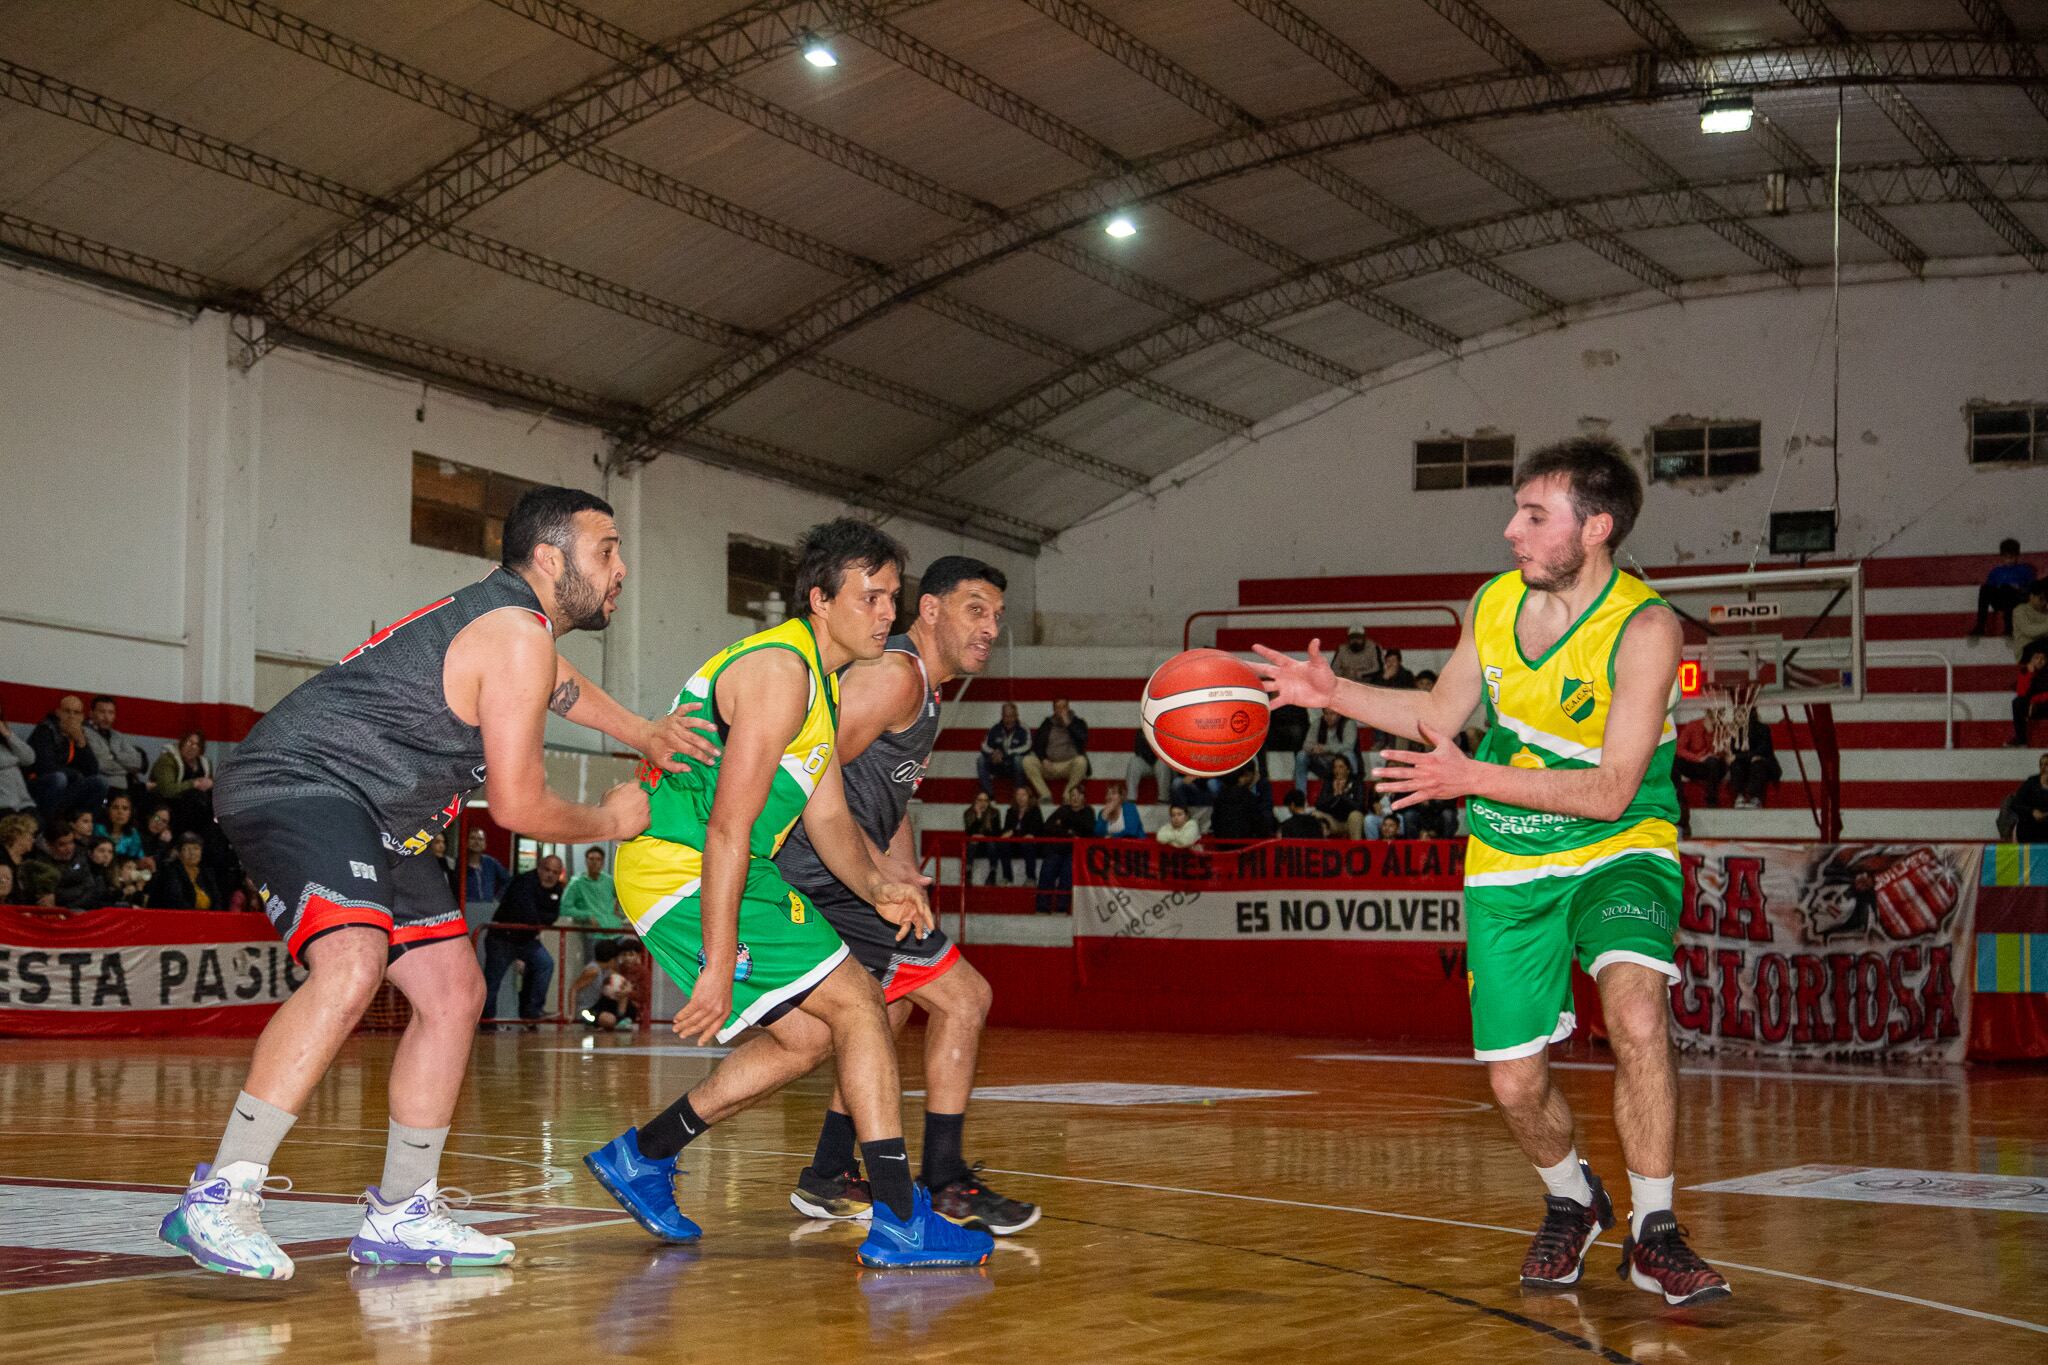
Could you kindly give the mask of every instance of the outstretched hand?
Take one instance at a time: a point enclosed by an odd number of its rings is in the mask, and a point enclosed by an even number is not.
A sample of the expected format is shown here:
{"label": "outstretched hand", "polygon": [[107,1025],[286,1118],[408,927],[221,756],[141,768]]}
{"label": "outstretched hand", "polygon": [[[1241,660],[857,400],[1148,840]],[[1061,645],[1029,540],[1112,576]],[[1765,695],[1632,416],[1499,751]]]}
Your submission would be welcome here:
{"label": "outstretched hand", "polygon": [[716,761],[721,755],[714,741],[717,725],[713,719],[698,715],[702,705],[686,701],[665,716],[649,721],[646,738],[639,747],[644,759],[664,771],[681,773],[691,771],[685,755],[707,763]]}
{"label": "outstretched hand", "polygon": [[1390,808],[1397,811],[1432,801],[1445,801],[1471,794],[1471,777],[1479,764],[1426,722],[1420,723],[1421,738],[1431,747],[1421,750],[1386,749],[1382,755],[1392,766],[1375,768],[1372,773],[1379,791],[1400,795]]}
{"label": "outstretched hand", "polygon": [[1252,648],[1263,662],[1252,662],[1249,666],[1260,676],[1264,687],[1277,704],[1319,708],[1327,707],[1333,698],[1337,679],[1327,659],[1321,652],[1319,640],[1312,640],[1305,660],[1298,660],[1261,645],[1254,644]]}

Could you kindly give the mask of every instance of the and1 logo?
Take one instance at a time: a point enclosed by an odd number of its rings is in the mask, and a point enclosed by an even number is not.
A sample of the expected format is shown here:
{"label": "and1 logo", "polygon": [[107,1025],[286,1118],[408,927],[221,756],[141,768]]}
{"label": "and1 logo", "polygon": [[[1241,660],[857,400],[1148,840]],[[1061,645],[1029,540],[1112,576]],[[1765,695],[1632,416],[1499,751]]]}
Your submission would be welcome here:
{"label": "and1 logo", "polygon": [[1592,683],[1567,676],[1564,681],[1560,699],[1560,707],[1573,722],[1582,722],[1590,716],[1595,706],[1595,693]]}

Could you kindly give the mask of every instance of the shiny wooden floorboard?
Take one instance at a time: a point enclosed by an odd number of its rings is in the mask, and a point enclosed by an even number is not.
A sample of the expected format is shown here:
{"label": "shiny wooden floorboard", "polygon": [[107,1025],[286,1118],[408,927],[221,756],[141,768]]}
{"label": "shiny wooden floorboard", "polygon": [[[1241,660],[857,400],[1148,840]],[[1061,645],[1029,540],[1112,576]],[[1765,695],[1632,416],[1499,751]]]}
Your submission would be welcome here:
{"label": "shiny wooden floorboard", "polygon": [[[967,1145],[1001,1190],[1043,1204],[1047,1216],[974,1273],[862,1273],[852,1260],[857,1228],[803,1223],[785,1198],[812,1145],[828,1082],[818,1075],[716,1129],[688,1152],[680,1200],[707,1231],[698,1248],[662,1248],[624,1221],[579,1164],[583,1152],[660,1107],[704,1072],[710,1059],[650,1051],[672,1038],[548,1032],[480,1037],[443,1175],[489,1207],[581,1222],[521,1232],[514,1266],[456,1275],[351,1266],[330,1243],[283,1285],[215,1278],[176,1260],[96,1262],[74,1250],[0,1251],[0,1358],[10,1362],[432,1362],[491,1365],[610,1360],[1492,1360],[1688,1362],[1751,1359],[2040,1362],[2048,1352],[2048,1215],[1689,1191],[1685,1186],[1813,1162],[2048,1177],[2048,1071],[1987,1069],[1838,1081],[1686,1074],[1678,1210],[1702,1252],[1727,1265],[1738,1296],[1705,1309],[1677,1312],[1615,1278],[1618,1236],[1610,1232],[1575,1292],[1525,1295],[1514,1277],[1541,1191],[1506,1137],[1477,1068],[1439,1062],[1310,1060],[1313,1053],[1388,1051],[1345,1041],[1004,1031],[987,1039],[984,1085],[1122,1082],[1310,1091],[1308,1095],[1124,1108],[989,1101],[971,1113]],[[212,1140],[241,1075],[246,1042],[8,1042],[0,1054],[0,1249],[14,1214],[72,1196],[102,1219],[109,1200],[146,1207],[149,1227]],[[278,1158],[300,1193],[351,1198],[378,1173],[390,1037],[353,1040]],[[1625,1205],[1626,1179],[1606,1115],[1612,1073],[1573,1069],[1559,1075],[1581,1118],[1582,1148]],[[905,1048],[906,1085],[917,1085],[916,1048]],[[920,1111],[907,1101],[913,1153]]]}

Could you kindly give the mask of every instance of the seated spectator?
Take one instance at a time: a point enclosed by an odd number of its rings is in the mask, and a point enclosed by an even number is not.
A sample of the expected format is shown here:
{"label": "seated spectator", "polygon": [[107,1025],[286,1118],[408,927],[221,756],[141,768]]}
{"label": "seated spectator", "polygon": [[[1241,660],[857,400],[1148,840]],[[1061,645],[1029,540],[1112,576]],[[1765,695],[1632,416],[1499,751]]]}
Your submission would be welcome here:
{"label": "seated spectator", "polygon": [[1224,784],[1222,778],[1201,778],[1185,777],[1173,782],[1169,797],[1171,802],[1187,806],[1191,810],[1212,808]]}
{"label": "seated spectator", "polygon": [[1331,668],[1339,678],[1361,683],[1373,682],[1382,671],[1384,663],[1381,649],[1370,637],[1363,622],[1354,622],[1349,626],[1345,642],[1330,657]]}
{"label": "seated spectator", "polygon": [[1384,651],[1381,669],[1377,677],[1368,680],[1371,685],[1390,688],[1412,688],[1416,685],[1415,676],[1404,667],[1402,651],[1397,648]]}
{"label": "seated spectator", "polygon": [[2048,652],[2048,580],[2038,580],[2027,588],[2027,599],[2014,608],[2010,618],[2012,642],[2016,661],[2023,663],[2031,653]]}
{"label": "seated spectator", "polygon": [[157,806],[144,822],[144,833],[141,840],[144,851],[144,858],[152,875],[175,856],[175,835],[172,830],[170,812],[162,806]]}
{"label": "seated spectator", "polygon": [[28,774],[35,768],[36,751],[15,732],[5,719],[4,713],[0,713],[0,815],[32,809],[36,806],[28,785]]}
{"label": "seated spectator", "polygon": [[1339,754],[1333,762],[1330,778],[1320,793],[1314,809],[1327,837],[1355,839],[1363,838],[1365,814],[1371,802],[1371,795],[1355,773],[1350,760]]}
{"label": "seated spectator", "polygon": [[158,909],[209,910],[225,907],[226,902],[211,871],[203,866],[204,838],[196,832],[188,832],[177,839],[174,857],[163,864],[149,883],[146,894],[147,907]]}
{"label": "seated spectator", "polygon": [[436,833],[430,841],[426,856],[430,857],[442,870],[452,894],[460,901],[462,893],[462,881],[460,873],[449,855],[449,843],[445,833]]}
{"label": "seated spectator", "polygon": [[1314,727],[1296,756],[1293,781],[1294,789],[1305,793],[1311,778],[1328,778],[1334,758],[1342,756],[1347,759],[1355,772],[1358,765],[1356,723],[1333,708],[1325,708],[1320,713]]}
{"label": "seated spectator", "polygon": [[1094,836],[1101,838],[1144,838],[1146,834],[1137,804],[1127,798],[1123,784],[1112,781],[1105,785],[1105,800],[1095,819]]}
{"label": "seated spectator", "polygon": [[1021,723],[1017,706],[1012,702],[1003,702],[1001,709],[1001,719],[988,728],[977,758],[977,777],[982,791],[993,797],[997,777],[1021,784],[1024,778],[1021,760],[1032,751],[1032,735]]}
{"label": "seated spectator", "polygon": [[1132,754],[1127,762],[1125,788],[1133,802],[1141,796],[1141,784],[1144,778],[1151,777],[1154,781],[1155,800],[1169,799],[1172,784],[1171,769],[1162,761],[1146,738],[1142,724],[1134,730]]}
{"label": "seated spectator", "polygon": [[464,904],[496,903],[504,893],[511,876],[504,865],[486,852],[487,836],[481,826],[469,830],[467,842],[468,857],[465,878]]}
{"label": "seated spectator", "polygon": [[28,781],[32,799],[46,820],[82,809],[97,810],[104,802],[108,789],[106,778],[98,772],[97,762],[84,733],[85,706],[76,695],[61,697],[57,707],[31,732],[29,744],[36,760]]}
{"label": "seated spectator", "polygon": [[1273,837],[1276,829],[1269,788],[1261,781],[1255,764],[1248,763],[1232,773],[1229,780],[1216,795],[1209,828],[1209,835],[1218,840],[1253,840]]}
{"label": "seated spectator", "polygon": [[141,907],[145,905],[150,874],[138,859],[118,857],[114,860],[112,872],[113,898],[111,904],[121,907]]}
{"label": "seated spectator", "polygon": [[[1274,753],[1298,754],[1307,738],[1310,728],[1310,717],[1306,708],[1296,705],[1273,706],[1269,713],[1267,735],[1259,757],[1262,773],[1270,783],[1270,755]],[[1162,790],[1162,800],[1167,795]]]}
{"label": "seated spectator", "polygon": [[2014,733],[2007,743],[2007,747],[2028,747],[2031,716],[2048,704],[2048,650],[2029,654],[2019,668],[2011,711]]}
{"label": "seated spectator", "polygon": [[1684,795],[1682,783],[1697,780],[1702,786],[1705,806],[1718,808],[1721,783],[1727,775],[1728,762],[1706,717],[1702,714],[1681,726],[1676,737],[1674,773],[1680,784],[1680,796]]}
{"label": "seated spectator", "polygon": [[113,842],[104,835],[91,835],[78,843],[85,853],[78,877],[68,882],[60,880],[58,902],[66,908],[85,909],[106,907],[116,903],[113,879]]}
{"label": "seated spectator", "polygon": [[87,851],[89,841],[97,831],[97,822],[94,812],[87,810],[80,810],[65,818],[62,823],[72,833],[78,850],[82,853]]}
{"label": "seated spectator", "polygon": [[1067,699],[1055,699],[1051,716],[1040,725],[1033,739],[1032,751],[1021,758],[1024,773],[1043,801],[1052,799],[1048,780],[1056,779],[1066,784],[1061,794],[1064,802],[1067,791],[1081,783],[1088,775],[1087,741],[1088,727],[1086,722],[1073,714]]}
{"label": "seated spectator", "polygon": [[990,794],[983,790],[975,794],[971,803],[963,812],[963,828],[967,836],[965,877],[971,885],[974,863],[979,860],[987,864],[985,884],[994,885],[997,861],[996,845],[989,841],[1001,836],[1003,817],[994,810]]}
{"label": "seated spectator", "polygon": [[[1033,840],[1044,837],[1045,821],[1035,792],[1028,783],[1018,782],[1013,789],[1011,806],[1004,812],[1000,833],[1004,839]],[[1025,883],[1034,883],[1037,877],[1040,845],[1028,841],[1013,845],[1000,845],[998,855],[1001,879],[1004,884],[1012,882],[1013,851],[1023,859]]]}
{"label": "seated spectator", "polygon": [[133,818],[133,798],[125,791],[114,791],[109,797],[102,821],[95,826],[94,832],[105,835],[113,841],[116,857],[138,859],[146,856],[142,832],[135,824]]}
{"label": "seated spectator", "polygon": [[47,890],[54,898],[51,903],[66,908],[78,908],[81,898],[90,895],[92,881],[87,852],[70,820],[48,823],[42,836],[28,856],[30,879],[39,896]]}
{"label": "seated spectator", "polygon": [[1164,846],[1185,849],[1195,847],[1202,837],[1202,831],[1186,806],[1175,804],[1169,807],[1168,819],[1155,833],[1156,840]]}
{"label": "seated spectator", "polygon": [[609,1030],[630,1028],[640,1017],[639,997],[643,988],[636,979],[636,968],[644,962],[644,954],[639,944],[633,940],[607,939],[595,944],[592,960],[577,977],[570,990],[572,1000],[595,982],[600,986],[598,996],[591,1005],[580,1010],[577,1017],[586,1027]]}
{"label": "seated spectator", "polygon": [[2020,543],[2009,537],[1999,544],[2000,561],[1991,568],[1979,588],[1975,620],[1969,632],[1971,639],[1986,634],[1990,616],[1999,616],[1998,633],[2010,635],[2015,629],[2010,613],[2024,600],[2036,577],[2034,568],[2020,559]]}
{"label": "seated spectator", "polygon": [[115,731],[116,703],[112,697],[101,695],[94,698],[84,736],[94,755],[98,770],[107,781],[111,793],[144,789],[149,764],[143,751],[133,740]]}
{"label": "seated spectator", "polygon": [[2014,830],[2015,841],[2025,844],[2048,844],[2048,753],[2040,758],[2038,772],[2021,783],[2009,800],[2017,818]]}
{"label": "seated spectator", "polygon": [[20,875],[21,864],[27,859],[35,845],[37,836],[37,821],[34,815],[21,812],[0,815],[0,866],[6,866],[14,875],[12,879],[15,888],[18,892],[24,884]]}
{"label": "seated spectator", "polygon": [[603,846],[591,845],[584,850],[585,873],[572,878],[564,888],[560,904],[561,922],[582,925],[597,929],[626,930],[629,926],[617,900],[614,878],[605,871],[607,855]]}
{"label": "seated spectator", "polygon": [[1288,815],[1279,825],[1279,837],[1286,839],[1321,839],[1326,837],[1324,825],[1318,816],[1309,812],[1305,795],[1301,787],[1297,786],[1289,791],[1286,800]]}
{"label": "seated spectator", "polygon": [[532,1027],[545,1016],[546,992],[555,972],[555,960],[539,937],[539,928],[553,925],[559,917],[564,868],[560,857],[546,855],[529,871],[516,875],[507,883],[488,930],[484,933],[485,1018],[495,1017],[496,1003],[506,974],[516,960],[522,965],[523,974],[518,1003],[519,1018]]}
{"label": "seated spectator", "polygon": [[[1036,912],[1042,914],[1066,913],[1071,909],[1073,846],[1069,841],[1045,844],[1041,856],[1037,885]],[[1093,837],[1096,816],[1087,804],[1083,785],[1077,780],[1067,786],[1064,800],[1045,821],[1044,833],[1049,839],[1066,840]]]}
{"label": "seated spectator", "polygon": [[1759,711],[1752,709],[1746,732],[1736,736],[1729,763],[1729,774],[1735,809],[1755,809],[1763,806],[1770,785],[1782,778],[1782,768],[1775,756],[1769,725],[1764,722]]}
{"label": "seated spectator", "polygon": [[205,753],[206,740],[200,731],[193,729],[182,734],[177,744],[160,753],[151,773],[151,785],[157,797],[171,812],[171,827],[176,834],[199,833],[203,836],[210,832],[214,824],[212,802],[213,768]]}
{"label": "seated spectator", "polygon": [[0,863],[0,905],[14,904],[15,870],[12,864]]}

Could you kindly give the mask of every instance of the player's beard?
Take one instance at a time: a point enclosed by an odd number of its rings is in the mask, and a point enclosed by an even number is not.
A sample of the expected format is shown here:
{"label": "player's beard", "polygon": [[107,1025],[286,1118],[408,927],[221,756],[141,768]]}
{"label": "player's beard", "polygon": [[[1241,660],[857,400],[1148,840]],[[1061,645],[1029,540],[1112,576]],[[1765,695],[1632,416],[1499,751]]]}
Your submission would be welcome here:
{"label": "player's beard", "polygon": [[1586,562],[1587,556],[1583,546],[1574,541],[1565,550],[1559,559],[1542,563],[1540,569],[1533,565],[1522,570],[1525,585],[1540,592],[1555,593],[1565,591],[1575,583]]}
{"label": "player's beard", "polygon": [[570,629],[581,631],[601,631],[607,628],[609,618],[604,610],[607,593],[579,570],[572,560],[565,557],[563,574],[556,584],[556,608],[567,620]]}

